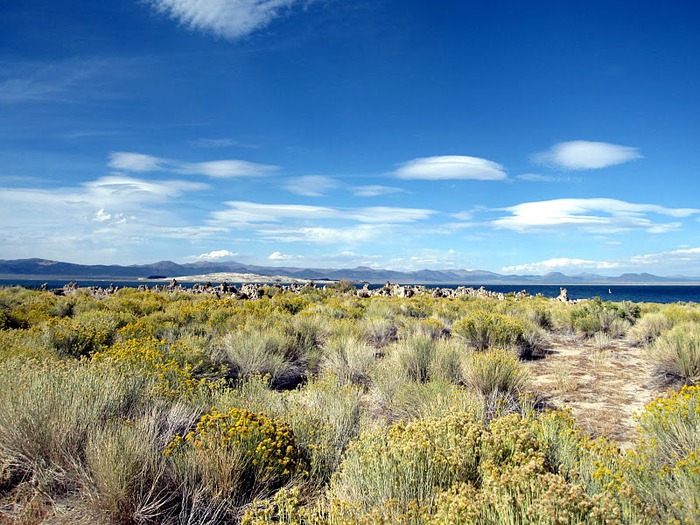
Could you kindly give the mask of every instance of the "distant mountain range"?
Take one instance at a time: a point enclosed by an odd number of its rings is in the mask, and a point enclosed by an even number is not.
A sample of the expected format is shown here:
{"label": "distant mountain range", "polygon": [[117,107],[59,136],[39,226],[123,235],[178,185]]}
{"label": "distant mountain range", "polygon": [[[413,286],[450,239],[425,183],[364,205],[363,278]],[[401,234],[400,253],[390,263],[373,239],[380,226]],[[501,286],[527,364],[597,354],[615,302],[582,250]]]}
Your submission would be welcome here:
{"label": "distant mountain range", "polygon": [[424,270],[405,272],[371,268],[362,266],[350,269],[325,269],[247,265],[236,262],[202,262],[179,264],[169,261],[162,261],[150,264],[125,266],[115,265],[82,265],[34,258],[15,260],[0,260],[0,278],[49,279],[101,279],[124,280],[154,277],[167,278],[215,273],[248,273],[266,276],[278,275],[311,280],[346,280],[374,283],[390,282],[405,284],[463,284],[467,285],[506,284],[663,284],[675,283],[682,284],[699,283],[700,279],[681,276],[663,277],[645,273],[628,273],[615,277],[586,273],[571,276],[558,272],[553,272],[543,275],[504,275],[488,271],[451,269],[445,270]]}

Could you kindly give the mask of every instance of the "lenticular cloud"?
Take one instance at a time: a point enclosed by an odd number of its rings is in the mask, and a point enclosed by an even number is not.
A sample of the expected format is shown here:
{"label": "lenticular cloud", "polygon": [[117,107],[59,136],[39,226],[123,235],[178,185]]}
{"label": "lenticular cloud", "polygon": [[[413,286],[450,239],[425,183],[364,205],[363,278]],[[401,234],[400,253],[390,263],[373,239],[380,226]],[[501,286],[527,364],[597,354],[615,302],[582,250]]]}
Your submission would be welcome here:
{"label": "lenticular cloud", "polygon": [[269,24],[273,19],[278,17],[283,9],[299,2],[299,0],[151,0],[151,4],[160,11],[167,14],[189,28],[215,34],[221,37],[233,40],[243,37]]}
{"label": "lenticular cloud", "polygon": [[579,141],[557,143],[551,148],[544,152],[534,155],[534,160],[539,163],[571,170],[579,170],[598,169],[631,161],[642,157],[637,148],[602,142]]}

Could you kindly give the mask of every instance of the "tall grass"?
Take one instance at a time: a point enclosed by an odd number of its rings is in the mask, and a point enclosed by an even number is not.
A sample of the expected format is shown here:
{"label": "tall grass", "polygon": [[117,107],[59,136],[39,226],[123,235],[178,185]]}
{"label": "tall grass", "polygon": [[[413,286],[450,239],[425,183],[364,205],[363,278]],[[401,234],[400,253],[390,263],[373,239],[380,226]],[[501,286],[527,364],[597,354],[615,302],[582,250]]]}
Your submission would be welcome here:
{"label": "tall grass", "polygon": [[137,408],[144,390],[144,380],[137,377],[127,377],[116,373],[110,368],[87,364],[25,363],[17,366],[11,361],[5,361],[0,367],[0,452],[9,464],[9,468],[15,478],[34,481],[43,485],[70,488],[76,477],[76,469],[84,459],[86,442],[107,420],[128,417]]}

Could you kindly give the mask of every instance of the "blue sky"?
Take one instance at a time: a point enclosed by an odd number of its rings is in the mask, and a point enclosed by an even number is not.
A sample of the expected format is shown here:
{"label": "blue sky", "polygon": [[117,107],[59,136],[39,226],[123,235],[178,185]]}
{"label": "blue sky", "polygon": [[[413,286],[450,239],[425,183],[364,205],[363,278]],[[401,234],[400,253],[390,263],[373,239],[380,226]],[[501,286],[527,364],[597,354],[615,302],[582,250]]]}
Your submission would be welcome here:
{"label": "blue sky", "polygon": [[99,2],[28,0],[2,4],[0,14],[0,259],[38,257],[82,263],[144,263],[167,259],[182,262],[235,260],[247,263],[316,267],[453,268],[482,269],[506,273],[587,272],[615,275],[628,271],[700,276],[700,9],[694,1],[499,2],[380,0],[106,0]]}

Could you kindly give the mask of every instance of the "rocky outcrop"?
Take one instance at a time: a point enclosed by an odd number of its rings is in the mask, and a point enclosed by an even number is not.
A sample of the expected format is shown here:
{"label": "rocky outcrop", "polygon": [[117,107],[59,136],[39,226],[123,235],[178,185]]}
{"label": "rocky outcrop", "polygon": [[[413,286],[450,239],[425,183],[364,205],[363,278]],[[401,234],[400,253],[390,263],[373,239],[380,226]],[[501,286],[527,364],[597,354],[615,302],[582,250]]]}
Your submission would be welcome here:
{"label": "rocky outcrop", "polygon": [[[219,298],[230,298],[242,300],[258,300],[269,294],[272,288],[274,294],[286,292],[293,293],[301,293],[310,289],[318,288],[312,281],[304,284],[294,283],[286,285],[277,284],[271,285],[267,284],[245,283],[238,288],[225,282],[215,285],[210,282],[197,283],[188,288],[183,286],[174,278],[168,285],[154,285],[150,287],[146,284],[140,284],[137,289],[141,291],[148,291],[164,293],[173,293],[204,294]],[[434,288],[421,285],[404,285],[387,282],[383,287],[371,290],[368,283],[355,290],[354,295],[361,298],[376,297],[387,297],[410,298],[416,296],[431,296],[437,298],[478,297],[486,297],[504,300],[508,297],[512,297],[518,300],[530,295],[524,290],[511,294],[487,290],[483,286],[477,289],[470,287],[462,286],[455,288]],[[77,283],[72,282],[52,292],[57,295],[72,295],[78,293],[86,293],[95,298],[104,298],[112,295],[119,289],[113,284],[105,288],[95,286],[84,288],[79,287]],[[564,288],[558,300],[569,301]],[[324,290],[330,288],[323,286]]]}

